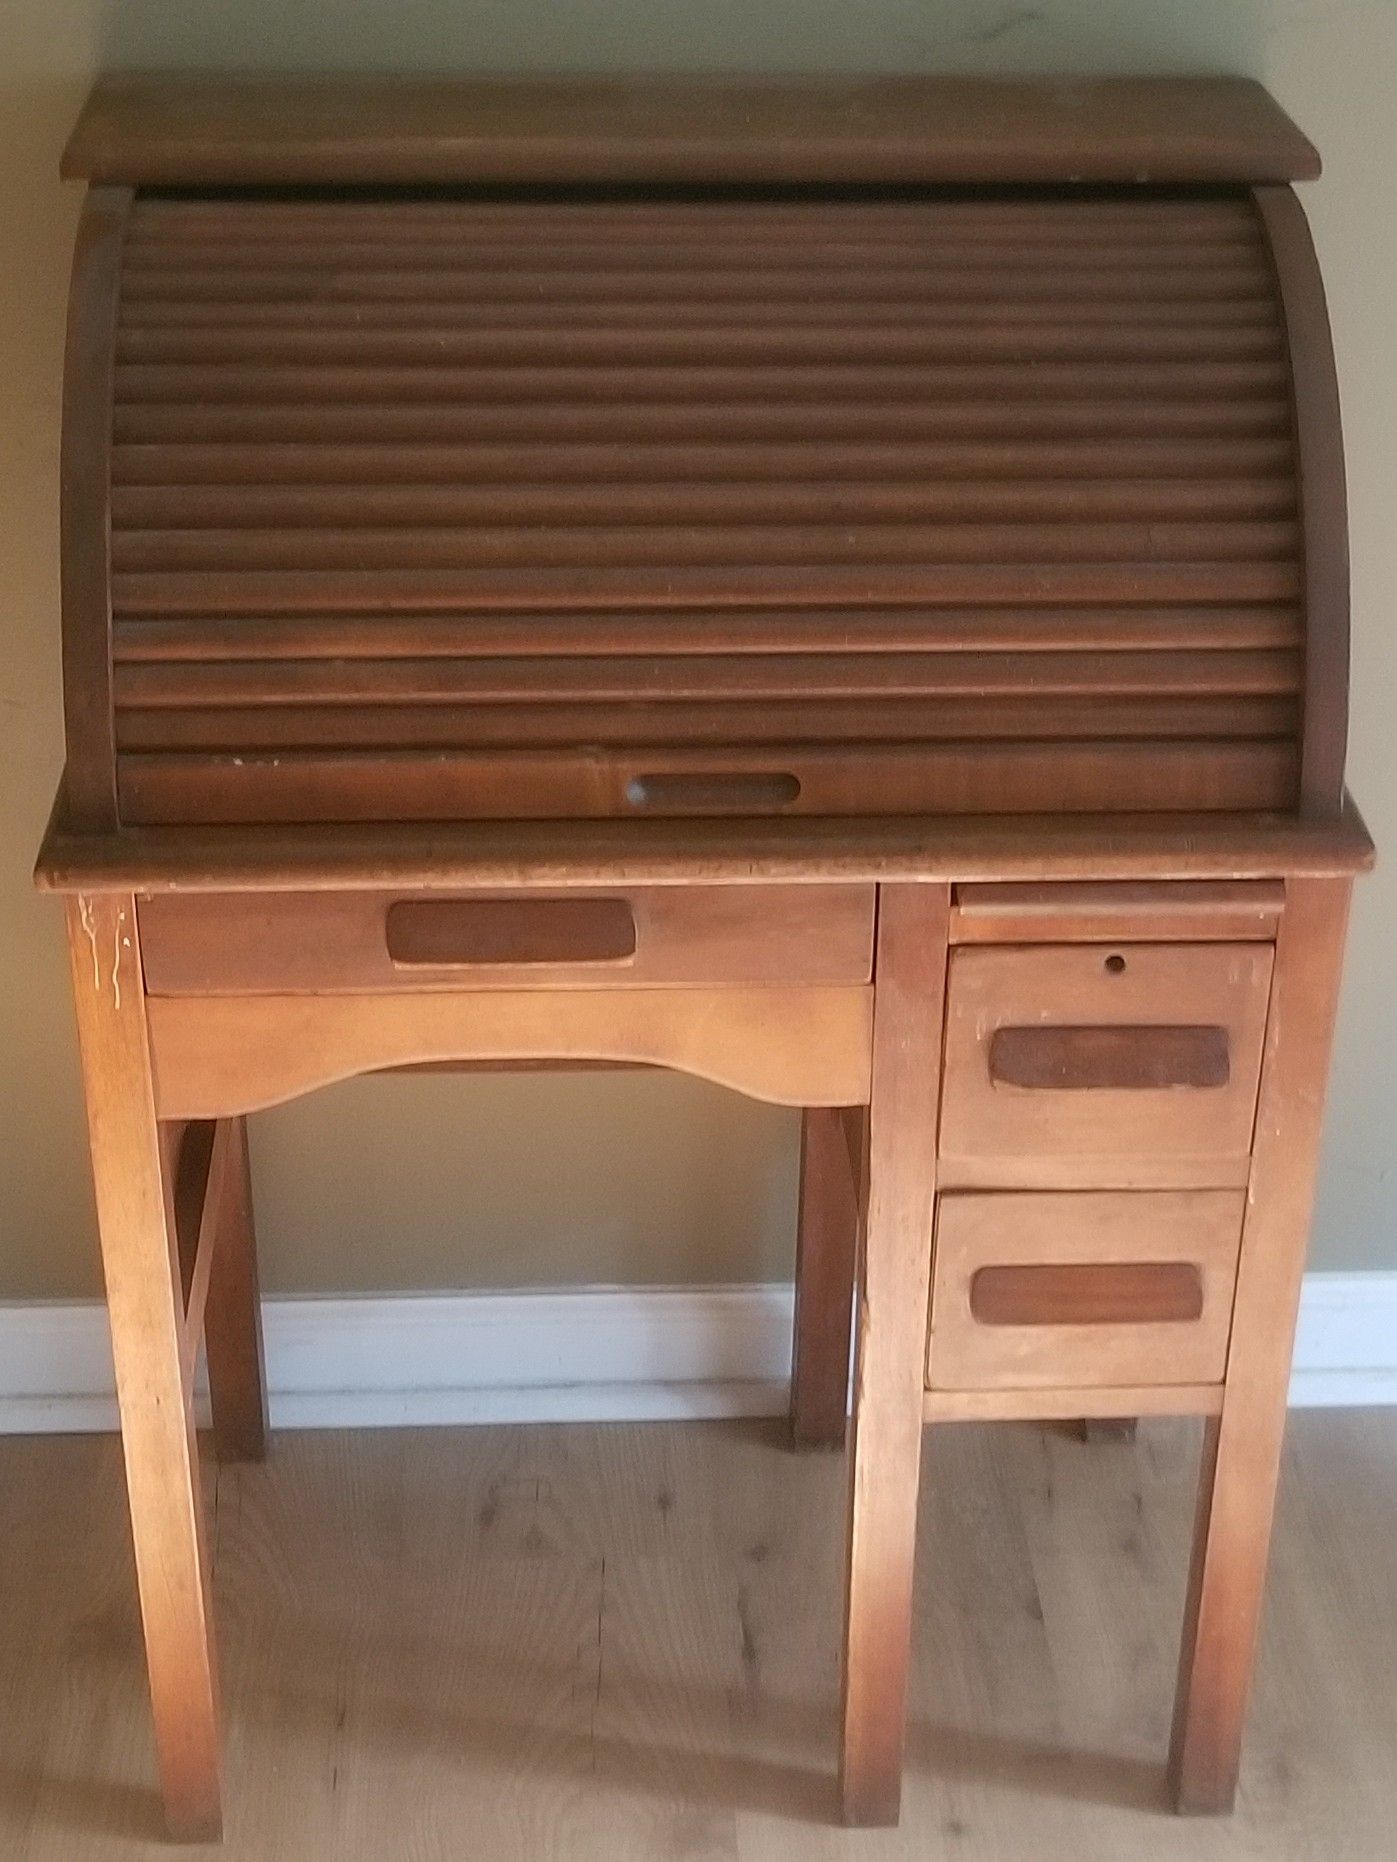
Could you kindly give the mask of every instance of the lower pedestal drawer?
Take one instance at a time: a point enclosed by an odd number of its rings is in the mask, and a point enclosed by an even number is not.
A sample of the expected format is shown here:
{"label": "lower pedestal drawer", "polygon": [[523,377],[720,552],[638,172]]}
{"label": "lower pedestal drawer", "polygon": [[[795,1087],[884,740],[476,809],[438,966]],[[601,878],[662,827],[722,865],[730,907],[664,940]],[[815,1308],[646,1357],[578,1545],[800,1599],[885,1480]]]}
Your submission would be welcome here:
{"label": "lower pedestal drawer", "polygon": [[943,1194],[937,1209],[927,1370],[928,1389],[959,1390],[1216,1383],[1224,1377],[1246,1192],[1226,1191],[981,1193]]}

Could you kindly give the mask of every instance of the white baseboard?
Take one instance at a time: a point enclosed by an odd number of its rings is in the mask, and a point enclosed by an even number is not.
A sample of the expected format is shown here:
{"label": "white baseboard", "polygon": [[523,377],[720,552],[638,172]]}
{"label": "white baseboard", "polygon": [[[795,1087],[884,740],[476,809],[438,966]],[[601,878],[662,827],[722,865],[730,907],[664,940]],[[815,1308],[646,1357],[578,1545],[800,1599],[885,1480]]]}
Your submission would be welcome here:
{"label": "white baseboard", "polygon": [[[789,1284],[682,1288],[588,1288],[571,1291],[269,1300],[264,1310],[272,1425],[283,1428],[706,1418],[778,1414],[787,1404],[792,1296]],[[0,1304],[0,1433],[107,1431],[117,1424],[104,1308],[94,1302]],[[1311,1274],[1305,1284],[1290,1401],[1300,1406],[1397,1404],[1397,1276],[1396,1272]]]}

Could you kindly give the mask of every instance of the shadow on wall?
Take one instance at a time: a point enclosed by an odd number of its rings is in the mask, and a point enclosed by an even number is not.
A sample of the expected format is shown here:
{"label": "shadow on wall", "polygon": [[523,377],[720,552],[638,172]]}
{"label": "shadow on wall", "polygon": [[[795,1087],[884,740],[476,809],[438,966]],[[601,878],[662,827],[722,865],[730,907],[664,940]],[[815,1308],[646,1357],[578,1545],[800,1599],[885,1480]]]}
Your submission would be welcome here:
{"label": "shadow on wall", "polygon": [[282,70],[811,70],[906,70],[1122,72],[1263,72],[1265,40],[1279,10],[1272,0],[1112,0],[893,0],[705,0],[479,0],[468,8],[453,0],[403,0],[388,8],[378,0],[225,0],[223,5],[192,7],[175,0],[111,0],[106,13],[103,48],[108,67]]}

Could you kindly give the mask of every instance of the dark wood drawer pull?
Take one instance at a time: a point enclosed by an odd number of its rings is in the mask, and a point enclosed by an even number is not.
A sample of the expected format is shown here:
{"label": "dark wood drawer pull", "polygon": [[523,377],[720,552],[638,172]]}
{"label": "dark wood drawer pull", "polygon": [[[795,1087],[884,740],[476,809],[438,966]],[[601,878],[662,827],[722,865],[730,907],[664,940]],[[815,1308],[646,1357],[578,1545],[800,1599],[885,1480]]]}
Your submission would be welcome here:
{"label": "dark wood drawer pull", "polygon": [[1190,1262],[1131,1263],[1012,1264],[980,1268],[971,1278],[969,1298],[972,1316],[979,1324],[1012,1326],[1189,1323],[1200,1319],[1203,1309],[1203,1287],[1199,1269]]}
{"label": "dark wood drawer pull", "polygon": [[1061,1090],[1155,1090],[1171,1088],[1219,1089],[1228,1085],[1230,1070],[1228,1030],[1219,1026],[1116,1026],[1002,1027],[995,1032],[990,1042],[989,1071],[994,1084],[1030,1089]]}
{"label": "dark wood drawer pull", "polygon": [[639,810],[687,812],[748,812],[788,807],[799,799],[802,784],[794,774],[783,772],[736,772],[728,773],[653,773],[636,775],[627,785],[626,798],[630,806]]}
{"label": "dark wood drawer pull", "polygon": [[391,960],[400,967],[625,963],[636,953],[636,926],[631,904],[624,898],[577,899],[417,900],[393,903],[386,914],[386,943]]}

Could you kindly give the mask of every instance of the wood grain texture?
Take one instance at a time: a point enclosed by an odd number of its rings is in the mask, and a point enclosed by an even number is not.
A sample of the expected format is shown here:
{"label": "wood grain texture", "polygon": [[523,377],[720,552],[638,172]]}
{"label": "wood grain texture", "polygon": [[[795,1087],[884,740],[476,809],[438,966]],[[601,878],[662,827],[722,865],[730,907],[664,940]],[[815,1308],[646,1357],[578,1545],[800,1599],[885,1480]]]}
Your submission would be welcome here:
{"label": "wood grain texture", "polygon": [[867,1101],[872,990],[864,985],[705,989],[603,989],[332,995],[303,994],[149,998],[149,1019],[161,1118],[231,1117],[364,1072],[435,1060],[596,1058],[643,1062],[692,1073],[776,1104],[839,1106]]}
{"label": "wood grain texture", "polygon": [[[928,1389],[922,1410],[927,1423],[1025,1421],[1070,1423],[1087,1432],[1098,1422],[1129,1422],[1149,1416],[1211,1416],[1220,1411],[1223,1392],[1222,1384],[1150,1384],[1136,1385],[1064,1385],[1044,1388],[1012,1387],[965,1390]],[[1081,1440],[1092,1441],[1090,1433],[1082,1433]]]}
{"label": "wood grain texture", "polygon": [[62,159],[65,176],[149,184],[668,181],[702,182],[1236,182],[1312,178],[1320,166],[1313,147],[1258,84],[1235,78],[1114,79],[607,77],[440,80],[212,78],[135,73],[105,75],[90,96]]}
{"label": "wood grain texture", "polygon": [[[929,1387],[974,1390],[1164,1384],[1214,1385],[1223,1381],[1245,1201],[1242,1191],[943,1194],[938,1207],[926,1381]],[[1129,1270],[1182,1269],[1192,1319],[1169,1310],[1152,1317],[1144,1308],[1151,1277],[1132,1283]],[[977,1284],[982,1274],[1009,1269],[1012,1290],[997,1307],[977,1311]],[[1076,1285],[1053,1292],[1053,1274],[1088,1281],[1085,1291]],[[1029,1307],[1026,1278],[1034,1279],[1036,1304]],[[1113,1303],[1119,1316],[1105,1316]]]}
{"label": "wood grain texture", "polygon": [[314,827],[130,830],[115,835],[82,833],[59,805],[45,835],[34,875],[41,891],[136,890],[144,893],[312,890],[560,887],[787,880],[1076,880],[1088,869],[1101,879],[1269,878],[1286,873],[1321,875],[1364,872],[1373,865],[1374,845],[1351,798],[1339,820],[1191,815],[1065,817],[1059,814],[951,820],[867,816],[854,820],[743,820],[738,844],[731,821],[541,823],[417,825],[319,824]]}
{"label": "wood grain texture", "polygon": [[[286,1436],[266,1468],[219,1468],[218,1607],[230,1625],[224,1679],[230,1729],[227,1862],[299,1862],[344,1852],[456,1854],[465,1829],[490,1862],[539,1862],[540,1842],[563,1841],[570,1862],[650,1862],[671,1839],[748,1862],[861,1862],[870,1836],[831,1827],[830,1747],[842,1559],[837,1458],[789,1454],[782,1422],[316,1432]],[[1163,1816],[1158,1747],[1196,1455],[1193,1424],[1150,1420],[1134,1442],[1087,1449],[1058,1429],[946,1427],[932,1437],[919,1529],[937,1553],[919,1573],[911,1686],[911,1768],[896,1856],[936,1855],[953,1819],[1009,1855],[1061,1862],[1155,1851],[1178,1859],[1205,1844],[1212,1862],[1385,1856],[1397,1802],[1389,1754],[1397,1743],[1397,1622],[1373,1602],[1397,1590],[1397,1441],[1384,1411],[1299,1411],[1292,1420],[1253,1725],[1235,1818],[1200,1829]],[[0,1583],[27,1606],[0,1615],[0,1694],[25,1706],[4,1719],[0,1851],[33,1862],[166,1862],[144,1798],[147,1734],[117,1446],[111,1436],[0,1438]]]}
{"label": "wood grain texture", "polygon": [[[531,888],[512,894],[410,896],[392,892],[193,895],[164,894],[139,901],[147,988],[156,996],[401,990],[504,989],[544,985],[551,989],[640,986],[866,983],[872,975],[874,888],[814,885],[638,888],[594,894]],[[459,935],[464,921],[474,941],[467,966],[461,947],[419,942],[409,964],[394,956],[391,929],[393,913],[448,913],[447,930]],[[610,935],[618,907],[634,940],[633,955],[591,961],[562,939],[577,932],[576,910],[607,909]],[[504,924],[478,916],[491,911],[509,914]],[[531,958],[518,940],[529,937]]]}
{"label": "wood grain texture", "polygon": [[128,823],[303,822],[1007,810],[1289,810],[1298,796],[1303,661],[1290,376],[1267,242],[1249,196],[1167,199],[1139,194],[1070,198],[424,198],[140,198],[126,248],[115,396],[112,580],[119,808]]}
{"label": "wood grain texture", "polygon": [[1277,274],[1288,339],[1304,551],[1303,558],[1309,646],[1307,662],[1301,801],[1306,810],[1320,814],[1333,812],[1342,802],[1347,742],[1349,666],[1349,557],[1346,478],[1337,378],[1324,288],[1306,218],[1291,189],[1262,187],[1255,195]]}
{"label": "wood grain texture", "polygon": [[217,1672],[211,1617],[206,1532],[192,1413],[192,1382],[183,1347],[183,1298],[171,1183],[162,1167],[134,903],[129,896],[76,897],[68,907],[69,945],[126,1470],[161,1782],[170,1832],[187,1840],[217,1836],[221,1821],[221,1769]]}
{"label": "wood grain texture", "polygon": [[[941,1178],[946,1185],[1129,1187],[1166,1181],[1243,1183],[1247,1175],[1272,965],[1271,946],[1261,943],[1133,944],[1121,953],[1090,945],[956,948],[951,958],[945,1058],[946,1084],[940,1136]],[[1218,1066],[1217,1035],[1205,1036],[1206,1054],[1175,1054],[1180,1026],[1224,1031],[1227,1068]],[[1016,1084],[995,1079],[997,1044],[1006,1033],[1016,1037],[1009,1059],[1029,1049]],[[1205,1068],[1211,1086],[1172,1084],[1180,1059]],[[1057,1076],[1057,1061],[1106,1083],[1082,1089]],[[1170,1051],[1162,1056],[1150,1046],[1163,1032]],[[1165,1069],[1151,1084],[1156,1062]]]}
{"label": "wood grain texture", "polygon": [[1005,943],[1082,941],[1265,940],[1273,937],[1285,894],[1280,880],[1241,882],[1172,880],[1127,882],[1089,881],[1054,883],[1006,882],[960,885],[954,888],[951,933],[953,943]]}
{"label": "wood grain texture", "polygon": [[943,885],[880,888],[869,1124],[867,1191],[856,1308],[854,1390],[849,1453],[849,1546],[840,1781],[844,1817],[853,1824],[889,1824],[897,1821],[901,1797],[913,1584],[940,1075],[934,1058],[940,1050],[948,944],[949,888]]}
{"label": "wood grain texture", "polygon": [[112,618],[110,588],[110,479],[114,369],[121,254],[132,203],[130,188],[101,186],[89,189],[78,225],[70,289],[64,371],[60,495],[64,710],[67,753],[64,787],[72,818],[90,828],[113,828],[117,823],[112,677]]}
{"label": "wood grain texture", "polygon": [[223,1123],[227,1153],[204,1319],[204,1341],[215,1442],[219,1459],[224,1462],[257,1461],[265,1457],[268,1431],[268,1405],[246,1121],[239,1116]]}
{"label": "wood grain texture", "polygon": [[1171,1787],[1179,1809],[1218,1812],[1230,1808],[1235,1790],[1257,1638],[1285,1421],[1286,1395],[1312,1204],[1350,892],[1346,882],[1290,881],[1279,935],[1250,1186],[1222,1408],[1206,1435],[1170,1757]]}
{"label": "wood grain texture", "polygon": [[792,1438],[798,1446],[843,1447],[848,1411],[852,1306],[861,1203],[846,1140],[844,1109],[811,1107],[803,1113],[798,1207],[791,1391]]}

